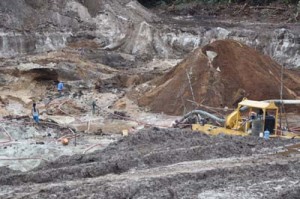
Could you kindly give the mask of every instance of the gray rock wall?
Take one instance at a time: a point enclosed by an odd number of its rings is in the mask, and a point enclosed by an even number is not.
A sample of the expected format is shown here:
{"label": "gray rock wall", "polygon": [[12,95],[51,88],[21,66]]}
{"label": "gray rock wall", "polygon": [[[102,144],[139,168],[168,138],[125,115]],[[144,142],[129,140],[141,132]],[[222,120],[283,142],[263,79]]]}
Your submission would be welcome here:
{"label": "gray rock wall", "polygon": [[38,53],[55,50],[60,48],[65,47],[67,40],[72,34],[71,32],[53,32],[31,33],[26,33],[4,32],[0,32],[0,57],[14,57],[19,55],[28,54]]}
{"label": "gray rock wall", "polygon": [[141,6],[137,1],[105,0],[102,1],[92,0],[0,0],[0,57],[10,57],[28,54],[32,54],[55,50],[65,47],[72,38],[92,38],[101,46],[105,49],[113,50],[118,49],[124,52],[138,56],[142,56],[168,58],[176,58],[181,57],[196,48],[204,45],[216,39],[234,39],[243,42],[272,57],[280,63],[288,67],[300,67],[300,38],[298,33],[300,32],[300,26],[288,27],[283,28],[278,25],[254,24],[229,24],[225,22],[216,24],[199,24],[196,20],[191,22],[186,19],[188,24],[194,24],[191,26],[185,25],[183,19],[178,19],[168,23]]}

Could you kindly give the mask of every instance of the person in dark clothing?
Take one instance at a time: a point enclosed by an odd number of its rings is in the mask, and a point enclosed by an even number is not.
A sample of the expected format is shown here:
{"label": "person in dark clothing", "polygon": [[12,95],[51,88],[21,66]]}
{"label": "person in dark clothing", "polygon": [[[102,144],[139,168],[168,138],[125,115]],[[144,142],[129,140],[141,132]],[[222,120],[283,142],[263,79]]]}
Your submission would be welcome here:
{"label": "person in dark clothing", "polygon": [[95,113],[96,106],[97,106],[95,101],[93,101],[92,104],[92,110],[93,116]]}
{"label": "person in dark clothing", "polygon": [[39,123],[39,111],[36,107],[36,103],[35,102],[33,103],[32,112],[33,119],[38,125]]}
{"label": "person in dark clothing", "polygon": [[260,118],[262,118],[264,113],[262,109],[259,109],[257,113],[257,117]]}

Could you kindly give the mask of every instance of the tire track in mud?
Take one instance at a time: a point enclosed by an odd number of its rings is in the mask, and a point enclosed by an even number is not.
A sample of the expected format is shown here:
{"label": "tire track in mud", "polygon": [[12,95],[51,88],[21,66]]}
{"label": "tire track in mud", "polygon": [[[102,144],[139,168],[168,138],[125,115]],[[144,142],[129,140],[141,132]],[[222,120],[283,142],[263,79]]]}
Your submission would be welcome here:
{"label": "tire track in mud", "polygon": [[[180,198],[188,198],[193,197],[204,198],[208,196],[212,196],[215,194],[208,192],[211,190],[223,190],[222,198],[226,198],[229,191],[231,192],[230,197],[237,196],[244,194],[244,198],[259,198],[266,195],[261,195],[261,192],[271,194],[275,191],[271,187],[259,186],[265,189],[257,190],[257,185],[267,184],[275,186],[281,183],[285,185],[276,191],[279,192],[285,190],[283,188],[300,187],[288,182],[291,181],[297,182],[300,174],[295,171],[300,168],[299,157],[290,157],[283,160],[281,156],[275,157],[272,155],[258,155],[253,157],[225,158],[202,161],[183,162],[177,164],[148,169],[138,170],[133,170],[118,175],[114,174],[93,178],[82,179],[53,183],[29,185],[14,187],[6,187],[8,192],[14,193],[14,196],[29,198],[33,198],[56,197],[60,198],[69,197],[80,197],[89,196],[93,193],[92,198],[138,198],[142,196],[153,197],[157,197],[174,198],[175,195]],[[286,180],[282,181],[282,176],[278,176],[277,172],[281,172]],[[1,195],[8,198],[10,193]],[[189,188],[191,192],[186,192]],[[284,172],[281,171],[285,168]]]}
{"label": "tire track in mud", "polygon": [[[209,136],[196,132],[172,129],[159,129],[155,128],[141,131],[136,134],[123,138],[117,142],[110,145],[104,150],[84,155],[76,155],[69,157],[62,157],[55,161],[41,166],[29,172],[24,173],[0,174],[0,197],[9,198],[15,196],[27,198],[44,198],[55,197],[59,198],[81,196],[86,197],[91,194],[97,198],[137,198],[142,196],[148,198],[159,197],[173,198],[186,196],[197,197],[201,192],[219,188],[224,189],[232,184],[236,184],[243,187],[245,179],[259,183],[265,180],[276,180],[284,175],[288,179],[293,179],[300,176],[299,171],[300,163],[296,157],[279,155],[269,155],[283,151],[283,146],[297,143],[296,140],[266,140],[254,137]],[[288,171],[281,172],[282,168]]]}

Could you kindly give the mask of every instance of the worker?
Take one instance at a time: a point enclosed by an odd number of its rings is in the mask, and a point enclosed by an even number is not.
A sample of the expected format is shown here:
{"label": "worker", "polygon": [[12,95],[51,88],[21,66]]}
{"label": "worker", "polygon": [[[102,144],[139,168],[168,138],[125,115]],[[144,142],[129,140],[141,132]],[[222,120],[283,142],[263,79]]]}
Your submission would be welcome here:
{"label": "worker", "polygon": [[92,103],[92,110],[93,116],[95,114],[96,102],[94,100]]}
{"label": "worker", "polygon": [[263,115],[264,113],[262,109],[259,109],[257,113],[257,118],[262,119],[263,117]]}
{"label": "worker", "polygon": [[64,85],[62,81],[59,81],[58,86],[57,84],[57,89],[59,93],[59,97],[63,96],[62,95],[62,91],[64,87]]}
{"label": "worker", "polygon": [[96,102],[98,100],[94,100],[92,103],[92,110],[93,116],[95,113],[97,105]]}
{"label": "worker", "polygon": [[33,119],[38,125],[39,123],[39,111],[36,107],[36,103],[35,102],[33,103],[32,112]]}
{"label": "worker", "polygon": [[249,113],[249,118],[252,120],[256,119],[257,115],[258,114],[253,111],[252,111],[250,112]]}

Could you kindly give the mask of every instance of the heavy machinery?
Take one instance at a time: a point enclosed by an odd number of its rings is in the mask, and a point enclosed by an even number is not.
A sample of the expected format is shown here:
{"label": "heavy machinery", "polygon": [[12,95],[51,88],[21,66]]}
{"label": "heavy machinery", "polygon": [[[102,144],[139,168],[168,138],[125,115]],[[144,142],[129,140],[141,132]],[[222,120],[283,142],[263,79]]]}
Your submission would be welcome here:
{"label": "heavy machinery", "polygon": [[[224,119],[204,111],[198,110],[193,111],[187,114],[179,121],[177,123],[181,122],[192,116],[192,117],[196,118],[197,122],[191,125],[193,130],[202,132],[207,134],[214,135],[220,134],[235,135],[245,136],[250,135],[258,136],[263,135],[264,131],[268,130],[270,133],[270,137],[298,138],[300,138],[300,135],[293,133],[288,131],[284,132],[278,129],[278,108],[273,101],[257,101],[245,99],[239,103],[237,108]],[[209,124],[208,118],[216,123],[221,124],[218,126],[213,124]]]}

